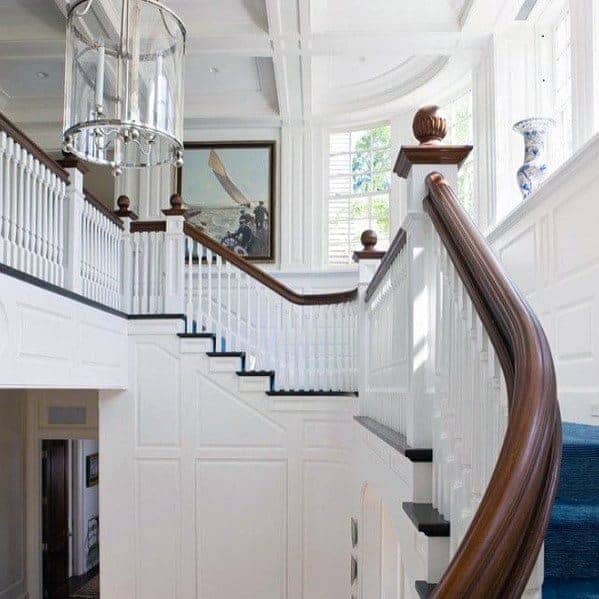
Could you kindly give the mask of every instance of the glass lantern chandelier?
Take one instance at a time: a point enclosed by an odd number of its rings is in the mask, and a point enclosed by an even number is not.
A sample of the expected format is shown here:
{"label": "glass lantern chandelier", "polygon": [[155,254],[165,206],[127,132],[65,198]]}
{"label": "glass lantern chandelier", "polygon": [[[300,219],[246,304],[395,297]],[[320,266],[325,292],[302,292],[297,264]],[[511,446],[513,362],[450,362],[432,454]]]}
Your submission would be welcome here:
{"label": "glass lantern chandelier", "polygon": [[108,3],[97,0],[77,0],[70,7],[67,19],[66,69],[65,80],[64,151],[89,162],[111,166],[115,175],[120,175],[125,168],[139,168],[170,163],[180,167],[183,162],[183,73],[186,33],[183,23],[172,11],[156,0],[114,0]]}

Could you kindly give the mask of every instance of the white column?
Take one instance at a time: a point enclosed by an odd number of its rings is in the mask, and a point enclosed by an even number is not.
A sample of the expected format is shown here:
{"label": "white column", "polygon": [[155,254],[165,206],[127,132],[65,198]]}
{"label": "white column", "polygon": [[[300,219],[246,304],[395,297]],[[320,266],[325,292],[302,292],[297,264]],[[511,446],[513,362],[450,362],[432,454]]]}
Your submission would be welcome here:
{"label": "white column", "polygon": [[183,314],[185,311],[185,300],[184,296],[185,290],[184,280],[185,264],[185,250],[184,245],[185,237],[183,232],[184,216],[176,215],[178,216],[166,216],[166,230],[164,248],[164,311],[168,314]]}
{"label": "white column", "polygon": [[78,168],[74,167],[65,169],[69,175],[70,182],[67,188],[66,229],[65,286],[68,289],[76,293],[82,293],[81,263],[82,257],[82,236],[81,227],[83,206],[84,202],[83,187],[83,174]]}
{"label": "white column", "polygon": [[599,0],[570,0],[571,29],[572,43],[572,88],[573,110],[573,140],[574,150],[579,148],[595,133],[599,130]]}

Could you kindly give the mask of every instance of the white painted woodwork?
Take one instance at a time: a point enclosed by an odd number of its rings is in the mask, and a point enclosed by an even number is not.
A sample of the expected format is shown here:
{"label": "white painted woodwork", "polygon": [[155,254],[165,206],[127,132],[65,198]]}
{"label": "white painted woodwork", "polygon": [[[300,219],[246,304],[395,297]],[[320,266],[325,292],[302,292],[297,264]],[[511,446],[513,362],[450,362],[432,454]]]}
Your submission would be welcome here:
{"label": "white painted woodwork", "polygon": [[0,388],[120,388],[126,383],[126,319],[105,312],[1,273],[0,275]]}
{"label": "white painted woodwork", "polygon": [[0,470],[2,477],[0,488],[0,599],[25,599],[26,593],[25,568],[26,568],[25,553],[25,461],[24,457],[25,443],[25,418],[22,399],[25,393],[17,390],[1,390],[0,395]]}
{"label": "white painted woodwork", "polygon": [[40,162],[4,132],[0,132],[0,262],[21,271],[51,283],[61,286],[64,281],[64,221],[66,190],[66,184],[46,166]]}
{"label": "white painted woodwork", "polygon": [[276,403],[261,390],[242,390],[236,371],[240,361],[226,369],[211,371],[204,340],[179,339],[175,333],[184,329],[182,320],[162,321],[129,321],[129,379],[126,392],[101,392],[99,411],[102,482],[100,487],[102,592],[114,599],[212,597],[345,599],[350,595],[349,570],[350,457],[352,422],[352,398],[295,398]]}
{"label": "white painted woodwork", "polygon": [[599,250],[595,225],[599,218],[599,211],[595,191],[599,181],[596,165],[599,154],[599,136],[595,135],[526,202],[517,208],[487,236],[500,259],[539,317],[549,340],[556,368],[559,401],[563,420],[598,425],[599,407],[599,333],[596,324],[599,313]]}
{"label": "white painted woodwork", "polygon": [[357,302],[326,305],[304,306],[293,304],[190,238],[186,238],[185,255],[194,258],[194,263],[187,266],[185,289],[185,310],[188,332],[215,333],[217,351],[246,351],[246,368],[252,370],[276,370],[276,386],[283,389],[312,389],[353,391],[356,387],[357,315]]}
{"label": "white painted woodwork", "polygon": [[507,427],[507,391],[497,356],[464,286],[438,236],[435,241],[439,267],[436,278],[436,335],[435,358],[436,380],[433,407],[433,505],[451,523],[450,556],[456,551],[477,509],[494,469]]}
{"label": "white painted woodwork", "polygon": [[121,305],[121,299],[122,229],[96,208],[92,203],[84,201],[82,206],[80,226],[81,236],[81,258],[80,267],[81,293],[86,297],[113,308],[120,309]]}

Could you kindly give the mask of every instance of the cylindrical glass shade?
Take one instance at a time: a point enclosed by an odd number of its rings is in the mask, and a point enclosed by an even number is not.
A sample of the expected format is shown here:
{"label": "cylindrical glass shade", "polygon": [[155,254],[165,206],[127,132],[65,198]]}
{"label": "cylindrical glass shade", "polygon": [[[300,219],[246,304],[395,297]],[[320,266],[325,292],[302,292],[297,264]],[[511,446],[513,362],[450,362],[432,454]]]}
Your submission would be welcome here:
{"label": "cylindrical glass shade", "polygon": [[97,0],[79,0],[72,5],[68,14],[66,56],[64,150],[88,161],[113,166],[117,173],[123,168],[137,168],[181,161],[183,146],[183,74],[186,32],[182,22],[171,10],[154,0],[123,0],[115,2],[101,2]]}

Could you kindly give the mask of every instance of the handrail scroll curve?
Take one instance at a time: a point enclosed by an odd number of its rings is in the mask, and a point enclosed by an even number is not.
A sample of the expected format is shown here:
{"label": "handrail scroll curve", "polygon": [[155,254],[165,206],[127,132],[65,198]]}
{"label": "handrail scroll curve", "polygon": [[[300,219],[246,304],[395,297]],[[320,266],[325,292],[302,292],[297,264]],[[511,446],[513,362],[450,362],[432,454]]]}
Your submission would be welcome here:
{"label": "handrail scroll curve", "polygon": [[437,598],[516,598],[522,595],[536,563],[547,528],[558,482],[561,453],[561,424],[553,362],[548,342],[535,314],[512,283],[490,248],[460,205],[455,193],[440,173],[431,173],[426,180],[428,192],[424,206],[466,289],[497,353],[507,385],[509,413],[507,430],[491,480],[471,523],[450,564],[432,595]]}

